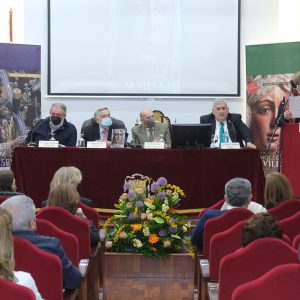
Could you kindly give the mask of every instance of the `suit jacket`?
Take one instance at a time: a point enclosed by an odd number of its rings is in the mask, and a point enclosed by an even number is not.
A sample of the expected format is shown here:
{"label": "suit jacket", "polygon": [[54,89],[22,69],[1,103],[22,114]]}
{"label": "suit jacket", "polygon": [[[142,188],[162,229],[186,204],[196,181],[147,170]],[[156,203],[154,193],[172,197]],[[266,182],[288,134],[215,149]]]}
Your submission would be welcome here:
{"label": "suit jacket", "polygon": [[80,286],[81,280],[81,274],[78,268],[73,265],[65,253],[63,248],[60,242],[57,238],[39,235],[35,232],[29,230],[25,231],[13,231],[13,235],[26,239],[38,248],[44,251],[58,256],[61,261],[62,265],[63,281],[63,289],[74,289]]}
{"label": "suit jacket", "polygon": [[[99,125],[95,120],[95,118],[93,118],[88,122],[84,121],[86,125],[82,127],[83,138],[86,142],[89,141],[93,141],[100,140],[100,134]],[[113,118],[112,119],[112,124],[109,128],[107,140],[111,142],[112,136],[112,129],[123,129],[127,130],[123,121]]]}
{"label": "suit jacket", "polygon": [[[132,144],[137,146],[138,145],[142,145],[146,142],[151,142],[151,141],[147,135],[147,131],[145,127],[141,124],[132,128]],[[155,122],[154,131],[154,138],[159,138],[161,134],[162,134],[166,145],[171,146],[171,141],[169,129],[167,125],[162,123]]]}
{"label": "suit jacket", "polygon": [[[244,141],[246,145],[248,142],[252,142],[251,137],[251,132],[247,125],[242,121],[241,116],[240,114],[230,113],[229,112],[227,119],[227,123],[228,131],[230,138],[232,142],[239,142],[242,148],[244,145],[243,141]],[[211,113],[207,115],[205,115],[200,117],[200,123],[208,123],[212,124],[212,133],[214,133],[215,132],[216,124],[215,116]]]}

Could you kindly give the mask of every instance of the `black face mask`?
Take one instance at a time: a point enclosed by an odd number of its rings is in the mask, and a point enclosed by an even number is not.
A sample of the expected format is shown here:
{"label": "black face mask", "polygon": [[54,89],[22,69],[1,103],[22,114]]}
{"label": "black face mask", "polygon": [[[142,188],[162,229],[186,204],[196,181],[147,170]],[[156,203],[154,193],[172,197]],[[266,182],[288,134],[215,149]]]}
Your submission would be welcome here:
{"label": "black face mask", "polygon": [[60,124],[62,119],[60,117],[56,116],[51,116],[51,118],[50,119],[53,125],[59,125]]}

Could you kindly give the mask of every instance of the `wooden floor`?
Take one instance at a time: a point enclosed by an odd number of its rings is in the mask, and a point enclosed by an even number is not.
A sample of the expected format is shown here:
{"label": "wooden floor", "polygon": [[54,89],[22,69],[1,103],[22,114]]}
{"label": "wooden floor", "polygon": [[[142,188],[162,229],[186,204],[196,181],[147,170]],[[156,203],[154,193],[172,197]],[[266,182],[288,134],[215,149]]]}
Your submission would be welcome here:
{"label": "wooden floor", "polygon": [[[126,278],[128,279],[120,278],[112,278],[110,279],[106,279],[104,283],[105,291],[105,300],[191,300],[195,299],[194,297],[193,282],[189,279],[178,279],[175,281],[169,278],[144,278],[140,279],[134,278]],[[102,295],[99,299],[103,299]]]}

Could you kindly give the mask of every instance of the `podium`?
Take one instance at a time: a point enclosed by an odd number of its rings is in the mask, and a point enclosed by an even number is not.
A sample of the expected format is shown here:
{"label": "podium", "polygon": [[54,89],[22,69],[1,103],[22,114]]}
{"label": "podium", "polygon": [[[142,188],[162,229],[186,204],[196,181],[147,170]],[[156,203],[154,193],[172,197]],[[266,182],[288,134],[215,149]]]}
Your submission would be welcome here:
{"label": "podium", "polygon": [[300,169],[300,161],[299,157],[300,149],[300,123],[289,123],[282,127],[282,173],[288,177],[290,181],[295,195],[300,195],[300,183],[299,179]]}

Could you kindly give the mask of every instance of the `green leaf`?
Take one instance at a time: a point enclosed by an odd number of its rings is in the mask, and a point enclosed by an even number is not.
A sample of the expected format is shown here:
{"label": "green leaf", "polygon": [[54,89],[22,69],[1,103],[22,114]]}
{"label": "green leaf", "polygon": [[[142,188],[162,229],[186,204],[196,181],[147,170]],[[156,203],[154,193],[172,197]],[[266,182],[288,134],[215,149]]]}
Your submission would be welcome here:
{"label": "green leaf", "polygon": [[176,239],[181,239],[181,237],[175,234],[173,234],[170,236]]}
{"label": "green leaf", "polygon": [[128,216],[124,215],[114,215],[115,218],[126,218]]}
{"label": "green leaf", "polygon": [[159,224],[163,224],[164,223],[164,219],[160,217],[156,217],[151,220],[153,220],[157,223]]}
{"label": "green leaf", "polygon": [[155,209],[155,206],[154,205],[150,203],[145,201],[144,204],[149,208],[153,210]]}

